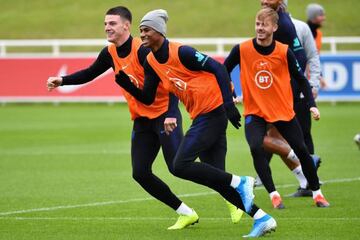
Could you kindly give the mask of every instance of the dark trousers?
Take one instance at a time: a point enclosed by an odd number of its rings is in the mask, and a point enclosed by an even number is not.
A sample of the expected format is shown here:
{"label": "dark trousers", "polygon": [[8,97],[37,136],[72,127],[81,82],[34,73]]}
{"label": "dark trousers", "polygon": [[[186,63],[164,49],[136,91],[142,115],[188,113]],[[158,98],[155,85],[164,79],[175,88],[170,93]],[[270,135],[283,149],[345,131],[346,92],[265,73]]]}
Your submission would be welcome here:
{"label": "dark trousers", "polygon": [[304,98],[300,98],[299,100],[294,103],[294,108],[296,115],[296,117],[302,130],[304,138],[305,143],[308,149],[310,154],[314,154],[314,146],[312,137],[311,132],[311,114],[309,109],[310,109],[307,103]]}
{"label": "dark trousers", "polygon": [[[194,119],[191,126],[185,135],[180,145],[174,161],[174,171],[176,176],[208,187],[220,193],[223,197],[236,206],[244,210],[244,209],[241,199],[235,189],[230,186],[232,175],[224,171],[225,167],[225,159],[227,148],[226,134],[227,124],[227,118],[223,106],[222,106],[210,112],[199,116]],[[195,161],[199,156],[200,162]]]}
{"label": "dark trousers", "polygon": [[133,171],[132,175],[135,180],[151,195],[175,210],[181,205],[181,202],[164,182],[152,173],[152,165],[161,147],[165,161],[170,172],[173,174],[173,161],[178,148],[183,137],[182,122],[182,118],[179,110],[176,117],[177,119],[177,128],[168,136],[164,131],[164,126],[165,114],[162,115],[155,119],[142,118],[144,117],[135,119],[133,127],[131,146],[132,167]]}
{"label": "dark trousers", "polygon": [[[276,190],[271,174],[269,163],[266,159],[266,154],[263,145],[263,140],[266,133],[266,128],[267,122],[262,118],[255,115],[248,115],[245,120],[245,130],[246,138],[250,148],[253,159],[255,169],[262,181],[267,191],[270,193]],[[312,159],[304,142],[303,135],[296,118],[289,121],[282,121],[274,122],[273,124],[289,144],[292,148],[299,159],[305,176],[308,181],[310,189],[314,191],[319,189],[319,181],[314,164],[313,165]]]}

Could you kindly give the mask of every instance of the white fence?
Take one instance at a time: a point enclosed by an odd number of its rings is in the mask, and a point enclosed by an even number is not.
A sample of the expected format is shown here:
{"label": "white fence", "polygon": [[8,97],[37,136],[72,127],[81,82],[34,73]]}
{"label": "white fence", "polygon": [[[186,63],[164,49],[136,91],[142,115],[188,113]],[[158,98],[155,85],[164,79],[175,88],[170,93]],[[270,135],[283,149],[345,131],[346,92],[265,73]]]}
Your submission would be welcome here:
{"label": "white fence", "polygon": [[[62,47],[79,47],[90,46],[95,47],[104,46],[108,44],[106,40],[100,39],[47,39],[49,40],[42,39],[37,40],[0,40],[0,57],[23,56],[28,55],[32,56],[43,55],[56,57],[72,55],[92,55],[96,53],[76,52],[69,52],[62,51]],[[196,47],[197,48],[200,46],[210,48],[215,48],[215,51],[211,50],[209,51],[203,50],[209,54],[214,54],[220,56],[225,56],[228,51],[227,51],[225,47],[230,47],[249,38],[173,38],[172,40]],[[323,37],[323,44],[329,44],[330,48],[329,51],[322,51],[325,53],[336,54],[340,52],[338,49],[338,44],[360,44],[360,37],[347,36],[345,37]],[[18,51],[25,47],[51,47],[51,52],[32,52],[26,51],[22,52]],[[8,51],[9,48],[16,48],[16,52]],[[358,47],[356,52],[360,52],[360,47]]]}

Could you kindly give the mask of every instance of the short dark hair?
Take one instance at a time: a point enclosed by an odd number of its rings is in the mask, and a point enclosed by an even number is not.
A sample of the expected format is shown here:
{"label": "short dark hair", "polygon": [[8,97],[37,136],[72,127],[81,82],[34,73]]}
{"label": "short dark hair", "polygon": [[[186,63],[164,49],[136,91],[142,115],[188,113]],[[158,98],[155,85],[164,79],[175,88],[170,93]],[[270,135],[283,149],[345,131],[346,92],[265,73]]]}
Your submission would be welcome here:
{"label": "short dark hair", "polygon": [[129,9],[123,6],[119,6],[111,8],[106,12],[106,15],[118,15],[123,18],[127,20],[131,23],[132,21],[132,15]]}

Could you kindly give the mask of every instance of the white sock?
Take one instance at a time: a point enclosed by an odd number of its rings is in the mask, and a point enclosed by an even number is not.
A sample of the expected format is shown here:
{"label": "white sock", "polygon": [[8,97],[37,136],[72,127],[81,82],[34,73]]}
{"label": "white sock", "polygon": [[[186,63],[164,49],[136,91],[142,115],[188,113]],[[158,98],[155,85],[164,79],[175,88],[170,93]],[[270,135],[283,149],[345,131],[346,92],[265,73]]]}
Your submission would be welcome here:
{"label": "white sock", "polygon": [[256,220],[261,218],[267,214],[261,209],[257,209],[259,210],[255,213],[254,218]]}
{"label": "white sock", "polygon": [[271,192],[269,195],[271,200],[273,197],[273,196],[277,195],[280,196],[280,194],[276,191]]}
{"label": "white sock", "polygon": [[293,173],[296,177],[299,182],[301,188],[305,189],[307,185],[307,180],[304,175],[302,169],[301,165],[300,165],[291,171],[293,172]]}
{"label": "white sock", "polygon": [[178,214],[183,215],[189,215],[193,213],[193,210],[184,203],[182,202],[178,209],[176,211]]}
{"label": "white sock", "polygon": [[232,178],[231,181],[230,186],[234,188],[238,187],[241,181],[241,178],[239,176],[233,175],[232,174]]}
{"label": "white sock", "polygon": [[321,189],[314,191],[312,191],[313,195],[313,199],[315,199],[315,198],[319,193],[322,197],[323,195],[321,191]]}
{"label": "white sock", "polygon": [[292,148],[287,157],[287,159],[288,159],[295,162],[298,162],[299,160],[297,156],[294,152]]}

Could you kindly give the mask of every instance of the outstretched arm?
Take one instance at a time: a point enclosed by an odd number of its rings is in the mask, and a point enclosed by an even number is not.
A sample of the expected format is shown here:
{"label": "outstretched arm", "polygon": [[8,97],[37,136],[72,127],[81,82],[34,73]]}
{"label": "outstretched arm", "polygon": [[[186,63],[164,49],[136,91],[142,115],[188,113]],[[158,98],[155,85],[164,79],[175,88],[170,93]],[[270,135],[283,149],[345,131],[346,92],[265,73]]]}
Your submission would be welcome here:
{"label": "outstretched arm", "polygon": [[101,52],[93,64],[87,68],[66,76],[54,77],[49,77],[47,81],[47,87],[50,92],[55,88],[56,88],[62,85],[77,85],[86,83],[92,80],[103,73],[111,67],[112,67],[112,62],[110,54],[109,55],[108,51],[106,46]]}

